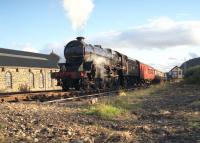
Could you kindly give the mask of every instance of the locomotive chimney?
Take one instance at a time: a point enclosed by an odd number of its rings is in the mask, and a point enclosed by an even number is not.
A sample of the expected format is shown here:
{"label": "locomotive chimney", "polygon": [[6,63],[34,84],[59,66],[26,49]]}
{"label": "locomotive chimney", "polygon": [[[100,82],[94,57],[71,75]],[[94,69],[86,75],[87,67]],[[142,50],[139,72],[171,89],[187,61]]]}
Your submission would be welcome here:
{"label": "locomotive chimney", "polygon": [[77,37],[76,39],[81,42],[83,42],[85,38],[83,37]]}

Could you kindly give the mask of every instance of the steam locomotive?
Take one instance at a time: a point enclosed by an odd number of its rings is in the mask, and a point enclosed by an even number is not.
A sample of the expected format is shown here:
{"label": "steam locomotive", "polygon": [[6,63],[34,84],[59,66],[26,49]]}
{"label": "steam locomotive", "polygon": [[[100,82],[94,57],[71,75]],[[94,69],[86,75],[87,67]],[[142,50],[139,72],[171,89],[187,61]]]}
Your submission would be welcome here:
{"label": "steam locomotive", "polygon": [[84,37],[77,37],[77,39],[69,42],[65,47],[64,54],[66,61],[65,63],[59,63],[60,71],[52,73],[52,78],[57,79],[59,87],[60,85],[65,92],[70,88],[74,88],[77,90],[82,89],[86,90],[91,88],[98,89],[113,88],[133,86],[137,86],[143,84],[149,84],[155,81],[160,82],[163,78],[164,74],[150,66],[143,63],[137,60],[132,59],[123,54],[118,52],[111,49],[105,49],[100,46],[102,45],[94,45],[88,44],[84,42]]}

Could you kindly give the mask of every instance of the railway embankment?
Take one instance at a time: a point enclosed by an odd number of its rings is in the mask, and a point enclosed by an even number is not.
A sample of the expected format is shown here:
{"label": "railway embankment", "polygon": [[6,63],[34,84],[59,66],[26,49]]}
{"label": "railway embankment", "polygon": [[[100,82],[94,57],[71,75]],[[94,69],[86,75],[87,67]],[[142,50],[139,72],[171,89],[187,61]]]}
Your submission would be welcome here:
{"label": "railway embankment", "polygon": [[113,96],[100,99],[96,103],[92,104],[86,100],[80,101],[45,104],[40,102],[36,103],[23,102],[11,103],[0,103],[0,142],[59,142],[90,143],[94,142],[99,143],[106,142],[123,142],[127,143],[136,142],[194,142],[200,142],[200,90],[199,85],[191,85],[180,83],[175,83],[173,84],[168,84],[153,86],[149,88],[125,92],[121,91],[118,96]]}

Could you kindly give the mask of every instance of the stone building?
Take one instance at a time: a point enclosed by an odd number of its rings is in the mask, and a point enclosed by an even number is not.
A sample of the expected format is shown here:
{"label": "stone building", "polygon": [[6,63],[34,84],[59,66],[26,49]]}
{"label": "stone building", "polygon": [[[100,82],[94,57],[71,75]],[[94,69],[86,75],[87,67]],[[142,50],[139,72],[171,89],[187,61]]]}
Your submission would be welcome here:
{"label": "stone building", "polygon": [[52,52],[52,53],[48,55],[36,53],[27,52],[0,48],[0,93],[17,92],[41,91],[53,90],[57,90],[61,88],[57,86],[56,87],[57,81],[51,78],[51,73],[57,71],[59,71],[57,63],[58,63],[59,59],[57,55]]}

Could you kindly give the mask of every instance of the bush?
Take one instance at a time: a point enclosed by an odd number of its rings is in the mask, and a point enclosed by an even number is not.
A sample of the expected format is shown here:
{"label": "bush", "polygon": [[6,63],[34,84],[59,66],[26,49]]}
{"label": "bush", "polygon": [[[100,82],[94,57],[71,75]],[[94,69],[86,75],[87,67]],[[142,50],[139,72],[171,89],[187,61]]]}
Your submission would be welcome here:
{"label": "bush", "polygon": [[184,77],[185,82],[191,84],[200,84],[200,66],[197,66],[193,67],[187,70]]}

